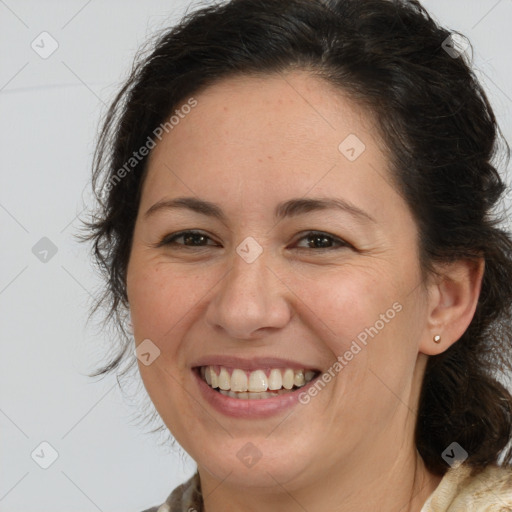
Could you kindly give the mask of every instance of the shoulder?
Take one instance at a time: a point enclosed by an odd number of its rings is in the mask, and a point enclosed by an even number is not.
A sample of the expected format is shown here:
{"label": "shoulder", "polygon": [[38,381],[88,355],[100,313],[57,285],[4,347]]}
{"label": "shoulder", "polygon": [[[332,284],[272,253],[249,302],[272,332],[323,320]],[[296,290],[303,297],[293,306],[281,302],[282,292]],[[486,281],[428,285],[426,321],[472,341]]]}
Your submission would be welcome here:
{"label": "shoulder", "polygon": [[463,464],[455,468],[451,468],[445,475],[437,488],[424,505],[421,512],[508,512],[512,511],[512,467],[489,466],[473,476],[469,466]]}
{"label": "shoulder", "polygon": [[163,504],[149,508],[141,512],[202,512],[202,502],[199,477],[198,473],[197,473],[187,481],[174,489]]}

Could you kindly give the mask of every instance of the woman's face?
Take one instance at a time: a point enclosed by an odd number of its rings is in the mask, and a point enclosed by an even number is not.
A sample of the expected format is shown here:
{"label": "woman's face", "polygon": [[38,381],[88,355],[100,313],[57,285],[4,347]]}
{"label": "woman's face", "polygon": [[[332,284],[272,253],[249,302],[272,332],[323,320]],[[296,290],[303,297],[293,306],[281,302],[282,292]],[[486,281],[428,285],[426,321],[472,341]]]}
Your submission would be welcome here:
{"label": "woman's face", "polygon": [[[139,366],[144,385],[167,427],[205,473],[244,486],[272,486],[279,482],[292,489],[304,482],[367,465],[380,472],[413,437],[416,403],[426,356],[418,353],[421,340],[432,337],[426,322],[427,303],[419,266],[416,225],[407,206],[390,179],[388,161],[374,131],[374,122],[364,111],[327,84],[302,72],[281,76],[233,78],[219,83],[194,96],[198,104],[167,133],[152,152],[137,219],[127,277],[128,294],[136,344],[143,343]],[[173,207],[160,202],[191,198]],[[170,236],[190,229],[199,233],[174,237]],[[222,393],[205,382],[205,378],[224,389]]]}

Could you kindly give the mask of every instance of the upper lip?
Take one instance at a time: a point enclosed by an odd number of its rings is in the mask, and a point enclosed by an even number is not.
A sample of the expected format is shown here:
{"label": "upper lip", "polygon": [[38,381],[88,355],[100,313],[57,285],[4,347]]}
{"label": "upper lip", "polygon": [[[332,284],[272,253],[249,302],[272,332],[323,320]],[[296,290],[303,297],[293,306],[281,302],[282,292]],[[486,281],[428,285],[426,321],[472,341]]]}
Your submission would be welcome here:
{"label": "upper lip", "polygon": [[268,368],[284,368],[312,370],[318,370],[316,368],[307,364],[286,359],[271,357],[255,357],[250,359],[223,355],[214,355],[210,356],[203,356],[192,364],[192,367],[213,366],[221,366],[249,371]]}

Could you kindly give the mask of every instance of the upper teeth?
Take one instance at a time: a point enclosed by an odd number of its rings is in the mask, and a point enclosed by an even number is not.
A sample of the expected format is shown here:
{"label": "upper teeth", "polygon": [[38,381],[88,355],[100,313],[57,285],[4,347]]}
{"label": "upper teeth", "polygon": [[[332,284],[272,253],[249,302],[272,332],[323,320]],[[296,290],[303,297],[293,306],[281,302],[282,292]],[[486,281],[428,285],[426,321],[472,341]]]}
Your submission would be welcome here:
{"label": "upper teeth", "polygon": [[259,369],[251,372],[240,369],[232,369],[231,372],[226,367],[220,366],[206,366],[201,368],[201,375],[212,388],[219,388],[225,391],[248,392],[264,392],[268,390],[279,390],[283,388],[289,390],[294,386],[299,387],[303,386],[314,378],[316,372],[309,370],[295,370],[290,368],[284,369],[271,369],[267,374],[265,370]]}

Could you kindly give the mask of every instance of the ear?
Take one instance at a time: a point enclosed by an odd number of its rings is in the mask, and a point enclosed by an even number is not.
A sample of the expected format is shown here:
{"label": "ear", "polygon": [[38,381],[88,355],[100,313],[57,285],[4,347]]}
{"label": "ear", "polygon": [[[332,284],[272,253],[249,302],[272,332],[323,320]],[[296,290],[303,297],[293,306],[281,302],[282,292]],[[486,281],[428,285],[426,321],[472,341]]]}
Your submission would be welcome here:
{"label": "ear", "polygon": [[[437,274],[428,285],[428,317],[425,332],[419,347],[420,352],[427,355],[436,355],[445,351],[461,337],[469,325],[475,313],[480,293],[485,264],[484,258],[476,260],[459,260],[455,262],[441,265],[437,267]],[[434,335],[442,337],[439,343],[434,342]]]}

